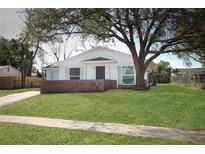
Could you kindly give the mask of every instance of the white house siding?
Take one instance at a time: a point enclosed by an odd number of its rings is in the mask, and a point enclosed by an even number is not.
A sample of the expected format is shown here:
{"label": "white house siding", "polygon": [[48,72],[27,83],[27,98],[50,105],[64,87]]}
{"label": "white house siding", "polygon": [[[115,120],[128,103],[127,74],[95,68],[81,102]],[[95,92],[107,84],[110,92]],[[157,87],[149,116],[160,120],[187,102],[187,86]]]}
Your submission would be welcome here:
{"label": "white house siding", "polygon": [[69,73],[70,75],[70,70],[69,69],[71,68],[67,67],[66,67],[64,68],[65,72],[65,80],[70,80],[70,76]]}
{"label": "white house siding", "polygon": [[119,65],[117,65],[117,84],[122,84],[122,79],[121,66]]}
{"label": "white house siding", "polygon": [[80,80],[84,80],[85,78],[84,69],[85,69],[83,65],[83,68],[81,65],[80,70]]}
{"label": "white house siding", "polygon": [[110,79],[113,80],[117,80],[118,76],[117,78],[117,63],[110,63],[109,68],[110,66],[110,72],[109,70],[110,75]]}
{"label": "white house siding", "polygon": [[95,69],[93,65],[91,64],[85,64],[87,65],[86,69],[87,69],[86,73],[87,71],[86,78],[87,79],[89,80],[90,79],[95,79]]}
{"label": "white house siding", "polygon": [[59,80],[64,80],[65,78],[65,67],[64,67],[60,65],[59,68]]}
{"label": "white house siding", "polygon": [[51,70],[47,69],[46,72],[46,80],[51,80]]}

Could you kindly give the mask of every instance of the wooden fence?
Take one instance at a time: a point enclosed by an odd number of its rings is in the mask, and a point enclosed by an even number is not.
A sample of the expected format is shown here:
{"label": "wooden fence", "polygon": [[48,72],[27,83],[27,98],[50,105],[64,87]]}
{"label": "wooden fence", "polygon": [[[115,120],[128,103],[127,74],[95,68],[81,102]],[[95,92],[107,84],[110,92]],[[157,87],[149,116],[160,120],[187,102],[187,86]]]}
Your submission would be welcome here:
{"label": "wooden fence", "polygon": [[35,77],[26,77],[26,87],[40,87],[42,79],[43,78]]}
{"label": "wooden fence", "polygon": [[177,76],[173,76],[171,77],[171,81],[172,83],[181,84],[181,85],[195,87],[205,89],[205,76],[202,75],[200,76],[195,75],[190,77],[185,75],[179,75]]}
{"label": "wooden fence", "polygon": [[[0,89],[16,89],[21,87],[21,77],[0,77]],[[26,82],[25,87],[30,88],[36,87],[40,87],[41,81],[43,79],[36,77],[26,77]]]}

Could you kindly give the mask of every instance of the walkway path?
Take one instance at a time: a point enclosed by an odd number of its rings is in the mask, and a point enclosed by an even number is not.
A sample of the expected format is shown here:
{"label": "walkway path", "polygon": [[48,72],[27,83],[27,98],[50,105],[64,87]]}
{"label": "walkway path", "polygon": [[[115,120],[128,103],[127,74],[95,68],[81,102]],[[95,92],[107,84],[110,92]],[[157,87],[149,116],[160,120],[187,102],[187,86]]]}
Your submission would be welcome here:
{"label": "walkway path", "polygon": [[158,138],[172,139],[177,140],[188,141],[201,142],[205,142],[205,131],[200,131],[185,129],[164,128],[162,127],[145,126],[137,125],[130,125],[122,124],[110,123],[92,122],[84,121],[68,120],[58,119],[44,118],[36,117],[16,116],[12,116],[0,115],[0,122],[8,122],[15,123],[28,124],[41,126],[54,127],[62,128],[75,129],[87,130],[89,131],[102,132],[118,134],[133,136],[151,137]]}
{"label": "walkway path", "polygon": [[26,92],[23,92],[14,94],[8,95],[1,97],[0,98],[0,106],[6,105],[12,103],[19,101],[23,99],[31,97],[37,95],[41,94],[40,93],[39,91],[30,91]]}

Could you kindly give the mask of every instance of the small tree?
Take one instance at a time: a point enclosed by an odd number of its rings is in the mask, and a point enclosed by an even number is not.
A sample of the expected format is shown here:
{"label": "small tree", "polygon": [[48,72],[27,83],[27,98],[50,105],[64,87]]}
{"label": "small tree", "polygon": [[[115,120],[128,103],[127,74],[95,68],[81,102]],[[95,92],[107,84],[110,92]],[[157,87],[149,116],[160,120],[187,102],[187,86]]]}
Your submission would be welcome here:
{"label": "small tree", "polygon": [[[0,39],[0,65],[10,65],[16,68],[17,69],[19,69],[20,65],[22,61],[22,53],[20,49],[20,45],[18,41],[18,39],[13,39],[9,40],[2,37]],[[28,55],[27,58],[29,59]]]}
{"label": "small tree", "polygon": [[[38,51],[39,51],[40,44],[39,40],[35,45],[29,43],[28,38],[27,38],[29,34],[25,34],[27,35],[19,38],[20,50],[22,62],[20,65],[21,75],[21,88],[24,88],[25,87],[26,77],[29,72],[32,68],[32,65],[34,61],[34,57],[35,58]],[[32,47],[33,49],[33,50],[31,49]]]}
{"label": "small tree", "polygon": [[25,40],[22,40],[22,38],[7,40],[3,38],[1,40],[0,47],[0,64],[3,65],[11,65],[17,69],[21,71],[21,78],[22,78],[21,82],[21,86],[22,88],[25,87],[25,78],[26,76],[31,74],[32,64],[33,66],[33,61],[35,57],[35,55],[38,49],[34,50],[30,50],[31,46],[29,43],[25,43]]}
{"label": "small tree", "polygon": [[[39,51],[42,51],[41,44],[45,39],[41,33],[41,30],[34,28],[34,26],[32,22],[30,21],[33,19],[33,15],[27,13],[27,10],[24,10],[26,11],[21,13],[24,14],[25,19],[24,24],[25,22],[25,26],[22,31],[20,35],[19,34],[18,42],[22,59],[22,62],[20,66],[21,74],[21,88],[24,88],[25,86],[26,76],[31,68],[32,70],[32,65],[36,56]],[[29,56],[30,58],[26,57]]]}
{"label": "small tree", "polygon": [[[87,43],[89,42],[85,39],[83,39],[80,41],[78,40],[82,39],[76,36],[74,37],[72,37],[72,40],[70,37],[64,38],[66,37],[58,37],[58,39],[55,39],[51,41],[46,43],[45,46],[47,45],[48,47],[46,50],[44,47],[44,50],[47,54],[52,56],[53,58],[54,56],[55,62],[57,62],[61,60],[64,60],[68,58],[74,53],[79,52],[83,52],[87,50],[86,46],[91,46]],[[97,42],[96,45],[97,47]]]}
{"label": "small tree", "polygon": [[162,61],[162,60],[157,64],[155,66],[153,72],[153,74],[157,80],[158,83],[168,83],[170,82],[171,72],[172,69],[169,62],[165,61]]}

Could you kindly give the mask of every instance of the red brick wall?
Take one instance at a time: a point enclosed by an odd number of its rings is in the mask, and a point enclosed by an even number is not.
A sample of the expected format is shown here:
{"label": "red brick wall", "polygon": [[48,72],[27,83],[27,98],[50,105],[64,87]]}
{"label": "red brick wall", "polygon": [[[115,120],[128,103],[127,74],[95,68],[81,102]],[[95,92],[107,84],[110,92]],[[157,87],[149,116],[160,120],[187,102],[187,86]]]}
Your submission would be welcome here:
{"label": "red brick wall", "polygon": [[[118,88],[125,89],[135,89],[135,85],[125,85],[121,84],[121,86],[119,83]],[[147,86],[148,88],[149,86],[148,85],[148,81],[146,79],[145,82]]]}
{"label": "red brick wall", "polygon": [[117,81],[115,80],[104,80],[104,89],[106,90],[110,89],[114,89],[117,88]]}
{"label": "red brick wall", "polygon": [[116,88],[116,81],[114,80],[43,80],[41,84],[41,93],[46,93],[63,92],[89,92],[102,91],[110,89]]}
{"label": "red brick wall", "polygon": [[135,85],[118,85],[118,88],[123,89],[134,89],[135,87]]}

